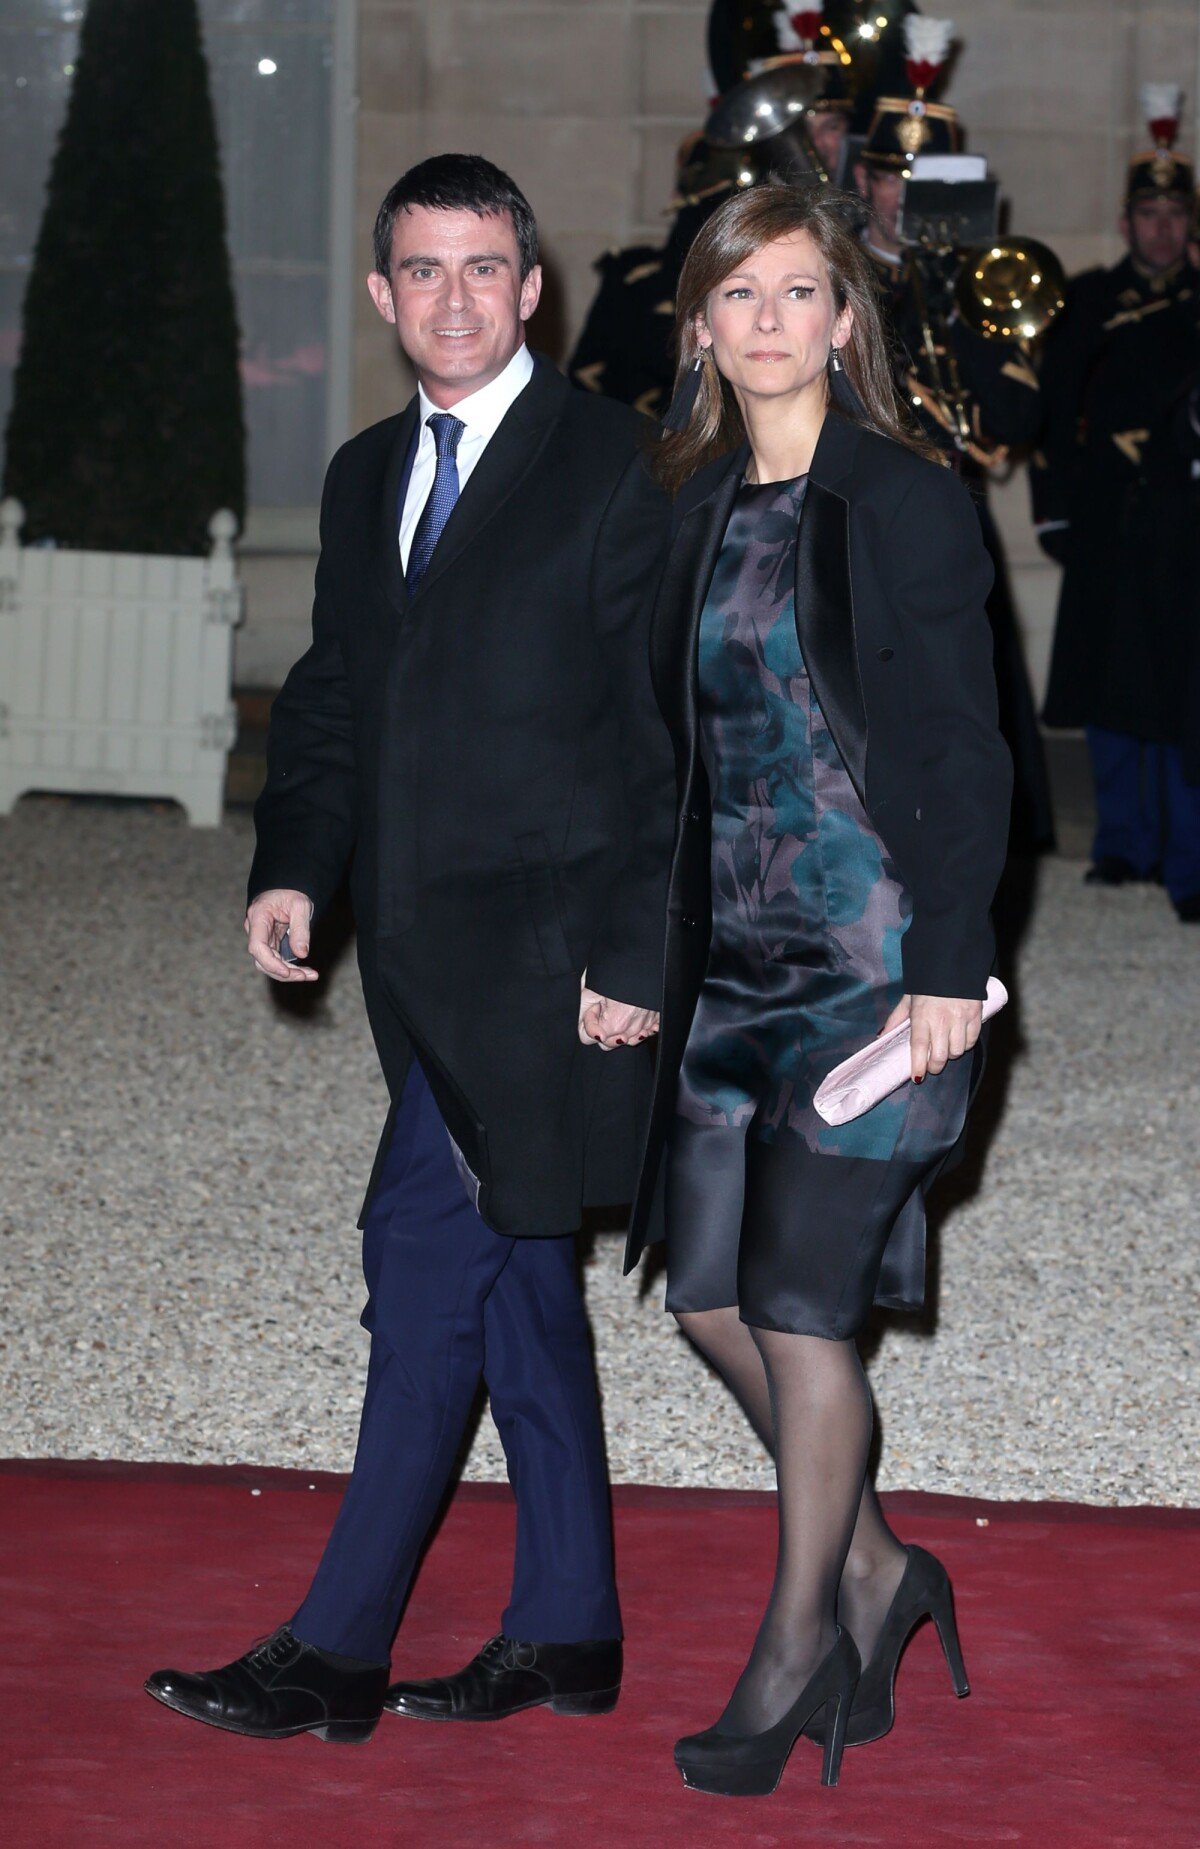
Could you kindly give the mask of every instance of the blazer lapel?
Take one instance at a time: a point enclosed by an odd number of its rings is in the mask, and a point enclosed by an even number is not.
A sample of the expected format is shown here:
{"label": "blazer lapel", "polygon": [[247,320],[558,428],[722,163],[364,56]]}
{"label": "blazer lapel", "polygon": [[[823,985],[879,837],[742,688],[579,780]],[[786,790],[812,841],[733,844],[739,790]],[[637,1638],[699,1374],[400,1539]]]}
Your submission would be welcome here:
{"label": "blazer lapel", "polygon": [[674,734],[690,758],[696,751],[698,644],[700,620],[749,451],[744,443],[731,457],[709,493],[684,514],[665,567],[653,613],[651,629],[651,667],[657,698]]}
{"label": "blazer lapel", "polygon": [[414,397],[400,417],[384,476],[378,513],[377,531],[378,563],[384,591],[397,611],[403,613],[409,604],[401,560],[399,542],[400,512],[416,454],[418,435],[418,399]]}
{"label": "blazer lapel", "polygon": [[865,805],[867,730],[856,643],[850,561],[849,500],[830,485],[831,480],[843,485],[855,439],[852,427],[831,412],[819,438],[801,515],[796,554],[795,611],[800,648],[819,704],[860,801]]}

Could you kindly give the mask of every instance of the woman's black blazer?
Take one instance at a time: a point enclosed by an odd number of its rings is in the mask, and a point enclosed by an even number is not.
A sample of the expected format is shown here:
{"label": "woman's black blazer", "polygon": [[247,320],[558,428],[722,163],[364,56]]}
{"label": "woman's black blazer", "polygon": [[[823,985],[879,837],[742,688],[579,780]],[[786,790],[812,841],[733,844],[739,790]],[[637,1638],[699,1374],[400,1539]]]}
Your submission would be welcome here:
{"label": "woman's black blazer", "polygon": [[[1011,760],[998,729],[991,629],[984,609],[993,573],[970,494],[948,469],[830,411],[818,439],[801,516],[796,556],[796,615],[801,649],[817,698],[859,797],[913,896],[913,916],[903,941],[904,982],[909,993],[982,998],[995,953],[989,911],[1005,858],[1011,795]],[[656,603],[651,634],[653,684],[675,748],[679,813],[669,886],[667,949],[655,1095],[627,1256],[629,1269],[647,1242],[661,1155],[686,1042],[707,963],[711,930],[711,806],[697,723],[697,661],[700,618],[749,449],[745,446],[698,472],[674,504],[674,540]]]}

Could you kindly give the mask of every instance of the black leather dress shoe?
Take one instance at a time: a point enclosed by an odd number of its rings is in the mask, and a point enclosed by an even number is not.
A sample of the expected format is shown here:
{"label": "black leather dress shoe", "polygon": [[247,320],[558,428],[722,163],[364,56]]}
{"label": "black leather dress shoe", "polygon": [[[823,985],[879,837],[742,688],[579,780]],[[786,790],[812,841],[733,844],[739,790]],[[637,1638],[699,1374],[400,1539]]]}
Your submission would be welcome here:
{"label": "black leather dress shoe", "polygon": [[624,1656],[620,1639],[557,1645],[519,1642],[502,1635],[492,1639],[462,1671],[448,1677],[395,1683],[387,1691],[383,1705],[394,1712],[412,1718],[445,1721],[483,1721],[499,1719],[538,1705],[549,1705],[555,1714],[581,1716],[607,1714],[617,1705]]}
{"label": "black leather dress shoe", "polygon": [[211,1672],[190,1673],[167,1669],[153,1673],[145,1684],[145,1691],[174,1711],[228,1731],[272,1740],[311,1731],[326,1742],[356,1743],[368,1741],[380,1718],[389,1670],[388,1664],[371,1664],[325,1652],[296,1638],[286,1624],[237,1661]]}
{"label": "black leather dress shoe", "polygon": [[1186,896],[1176,902],[1175,907],[1177,915],[1181,923],[1190,924],[1200,924],[1200,891]]}
{"label": "black leather dress shoe", "polygon": [[1156,873],[1142,873],[1130,862],[1121,856],[1101,856],[1084,874],[1084,883],[1093,885],[1118,886],[1130,883],[1152,883],[1156,877]]}

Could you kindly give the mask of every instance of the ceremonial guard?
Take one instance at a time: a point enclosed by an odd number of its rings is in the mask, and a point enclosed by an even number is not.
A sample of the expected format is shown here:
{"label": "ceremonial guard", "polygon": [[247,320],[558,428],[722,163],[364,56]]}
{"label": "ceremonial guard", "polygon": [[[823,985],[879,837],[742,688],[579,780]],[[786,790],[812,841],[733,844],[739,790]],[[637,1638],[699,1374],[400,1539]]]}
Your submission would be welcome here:
{"label": "ceremonial guard", "polygon": [[569,376],[584,389],[619,399],[653,418],[663,415],[669,402],[674,372],[673,334],[676,288],[684,260],[702,224],[731,193],[771,176],[822,183],[839,178],[846,132],[854,114],[873,105],[872,77],[880,44],[879,9],[871,9],[868,38],[861,38],[857,16],[847,24],[844,42],[824,14],[848,14],[854,9],[811,6],[799,10],[768,4],[714,2],[709,19],[708,42],[711,71],[711,110],[703,130],[686,136],[678,152],[672,228],[664,244],[637,244],[606,252],[595,264],[600,284],[568,366]]}
{"label": "ceremonial guard", "polygon": [[672,350],[676,288],[682,265],[695,235],[711,211],[735,187],[736,156],[711,148],[700,135],[690,135],[679,148],[674,221],[665,245],[637,244],[606,252],[594,265],[601,281],[567,368],[570,377],[583,389],[627,403],[651,419],[661,417],[669,403],[674,369]]}
{"label": "ceremonial guard", "polygon": [[1173,151],[1181,97],[1177,85],[1145,85],[1142,101],[1154,146],[1130,166],[1120,227],[1129,249],[1118,265],[1081,274],[1069,286],[1066,310],[1047,343],[1043,362],[1044,435],[1032,478],[1035,517],[1043,547],[1064,569],[1044,719],[1052,726],[1085,727],[1094,778],[1098,822],[1088,882],[1107,884],[1161,878],[1183,922],[1200,922],[1200,626],[1195,528],[1199,509],[1191,455],[1196,443],[1188,410],[1200,361],[1200,274],[1188,257],[1195,209],[1194,169]]}
{"label": "ceremonial guard", "polygon": [[944,71],[951,45],[951,22],[914,15],[903,20],[909,94],[881,97],[854,169],[854,181],[869,210],[863,238],[888,310],[899,386],[930,442],[940,449],[971,489],[996,577],[987,607],[993,633],[1002,730],[1015,762],[1011,844],[1017,851],[1038,852],[1054,845],[1053,818],[1042,744],[999,537],[986,497],[990,475],[1007,463],[1009,452],[1034,443],[1042,420],[1037,376],[1026,340],[989,338],[967,324],[955,303],[955,290],[963,252],[927,249],[901,237],[899,225],[904,189],[917,155],[958,154],[962,137],[955,109],[929,97]]}

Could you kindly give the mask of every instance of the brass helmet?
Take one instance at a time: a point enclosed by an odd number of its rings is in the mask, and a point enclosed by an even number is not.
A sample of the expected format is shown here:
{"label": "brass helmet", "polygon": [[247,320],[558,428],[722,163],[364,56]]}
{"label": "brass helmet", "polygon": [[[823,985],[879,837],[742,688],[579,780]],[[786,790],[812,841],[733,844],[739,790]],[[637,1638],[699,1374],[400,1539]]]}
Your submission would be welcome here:
{"label": "brass helmet", "polygon": [[[832,178],[819,160],[815,146],[816,118],[837,115],[848,121],[851,112],[850,57],[823,18],[823,0],[811,0],[811,4],[789,8],[773,4],[757,14],[747,2],[740,10],[741,40],[733,68],[738,72],[737,81],[723,83],[705,128],[705,137],[711,146],[734,151],[740,159],[735,183],[747,187],[774,173],[796,184]],[[714,62],[721,65],[720,46],[711,44]],[[718,10],[715,6],[710,26],[710,42]],[[769,38],[761,29],[766,20],[771,24]]]}

